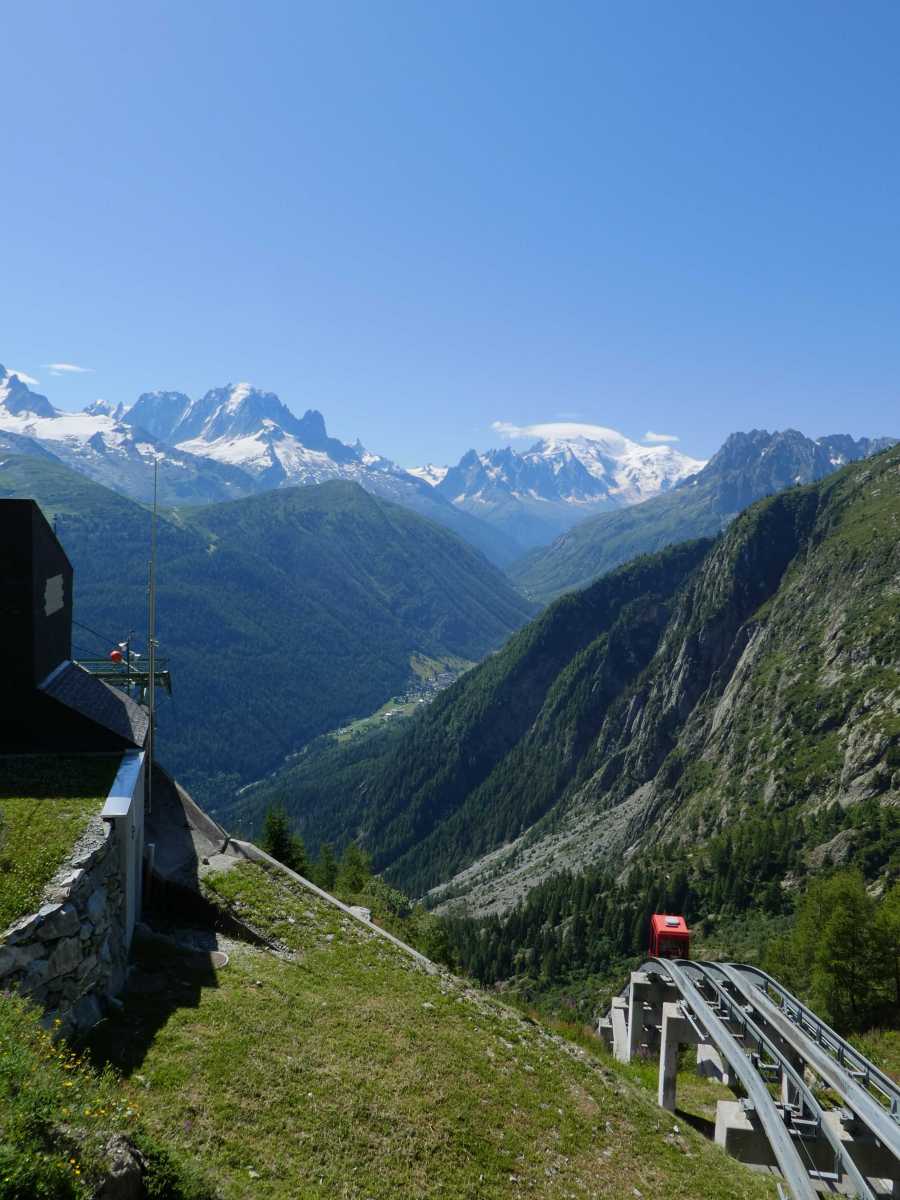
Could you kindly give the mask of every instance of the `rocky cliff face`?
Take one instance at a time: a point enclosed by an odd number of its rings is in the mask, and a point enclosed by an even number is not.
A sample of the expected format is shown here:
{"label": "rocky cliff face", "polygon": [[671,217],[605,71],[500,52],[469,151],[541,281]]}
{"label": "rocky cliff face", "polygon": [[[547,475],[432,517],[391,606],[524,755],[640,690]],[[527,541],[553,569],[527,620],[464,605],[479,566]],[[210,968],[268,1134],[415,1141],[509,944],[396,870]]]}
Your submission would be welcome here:
{"label": "rocky cliff face", "polygon": [[[681,592],[649,665],[603,712],[594,713],[593,735],[572,781],[559,794],[553,807],[511,844],[495,849],[436,890],[435,898],[463,897],[469,911],[501,911],[553,871],[600,861],[627,863],[658,843],[692,845],[750,815],[874,798],[879,804],[900,804],[900,453],[894,449],[809,487],[794,489],[752,506],[716,543]],[[550,719],[549,702],[537,720]]]}

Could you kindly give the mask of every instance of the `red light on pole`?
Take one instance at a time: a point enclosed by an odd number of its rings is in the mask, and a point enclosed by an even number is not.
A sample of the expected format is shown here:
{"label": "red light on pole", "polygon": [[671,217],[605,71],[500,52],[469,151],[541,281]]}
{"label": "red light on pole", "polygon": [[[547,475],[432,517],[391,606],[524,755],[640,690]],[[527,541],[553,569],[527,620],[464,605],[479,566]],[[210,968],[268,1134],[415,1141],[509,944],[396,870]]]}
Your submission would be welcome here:
{"label": "red light on pole", "polygon": [[109,659],[117,664],[123,660],[123,654],[119,649],[115,649],[109,652]]}

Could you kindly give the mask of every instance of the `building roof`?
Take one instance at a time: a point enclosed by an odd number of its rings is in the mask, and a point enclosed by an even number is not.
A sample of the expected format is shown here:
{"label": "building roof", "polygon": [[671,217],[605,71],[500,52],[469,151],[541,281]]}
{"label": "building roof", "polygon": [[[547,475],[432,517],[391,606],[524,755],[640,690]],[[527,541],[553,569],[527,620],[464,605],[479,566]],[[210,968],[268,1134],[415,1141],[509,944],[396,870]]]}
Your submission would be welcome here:
{"label": "building roof", "polygon": [[60,665],[39,687],[39,691],[138,747],[144,747],[149,727],[149,716],[145,709],[125,693],[102,682],[76,663],[69,661]]}

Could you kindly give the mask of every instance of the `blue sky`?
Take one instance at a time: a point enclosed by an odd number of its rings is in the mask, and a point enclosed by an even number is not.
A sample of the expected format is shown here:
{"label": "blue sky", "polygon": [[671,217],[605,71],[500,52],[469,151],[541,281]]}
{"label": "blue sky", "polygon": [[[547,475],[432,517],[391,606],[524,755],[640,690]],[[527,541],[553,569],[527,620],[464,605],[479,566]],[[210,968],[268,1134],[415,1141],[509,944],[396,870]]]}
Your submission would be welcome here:
{"label": "blue sky", "polygon": [[[454,461],[467,447],[497,444],[493,421],[525,426],[569,415],[640,438],[647,429],[672,434],[689,454],[708,455],[734,428],[795,426],[809,433],[900,434],[900,71],[900,7],[895,3],[688,3],[373,2],[318,5],[274,0],[82,5],[48,1],[6,6],[3,19],[0,361],[34,376],[57,406],[76,408],[98,397],[129,402],[142,390],[167,387],[194,393],[244,379],[278,392],[293,409],[321,408],[333,433],[410,463]],[[52,373],[53,362],[91,369]]]}

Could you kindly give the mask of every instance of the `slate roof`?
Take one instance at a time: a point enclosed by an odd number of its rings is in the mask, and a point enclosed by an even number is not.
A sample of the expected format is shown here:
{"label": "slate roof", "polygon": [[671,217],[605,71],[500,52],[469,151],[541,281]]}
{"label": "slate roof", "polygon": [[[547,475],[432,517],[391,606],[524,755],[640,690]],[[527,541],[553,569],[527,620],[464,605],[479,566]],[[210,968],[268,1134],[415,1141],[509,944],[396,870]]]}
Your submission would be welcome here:
{"label": "slate roof", "polygon": [[149,718],[145,709],[125,693],[106,684],[75,663],[70,661],[52,673],[38,690],[44,694],[143,749],[149,728]]}

